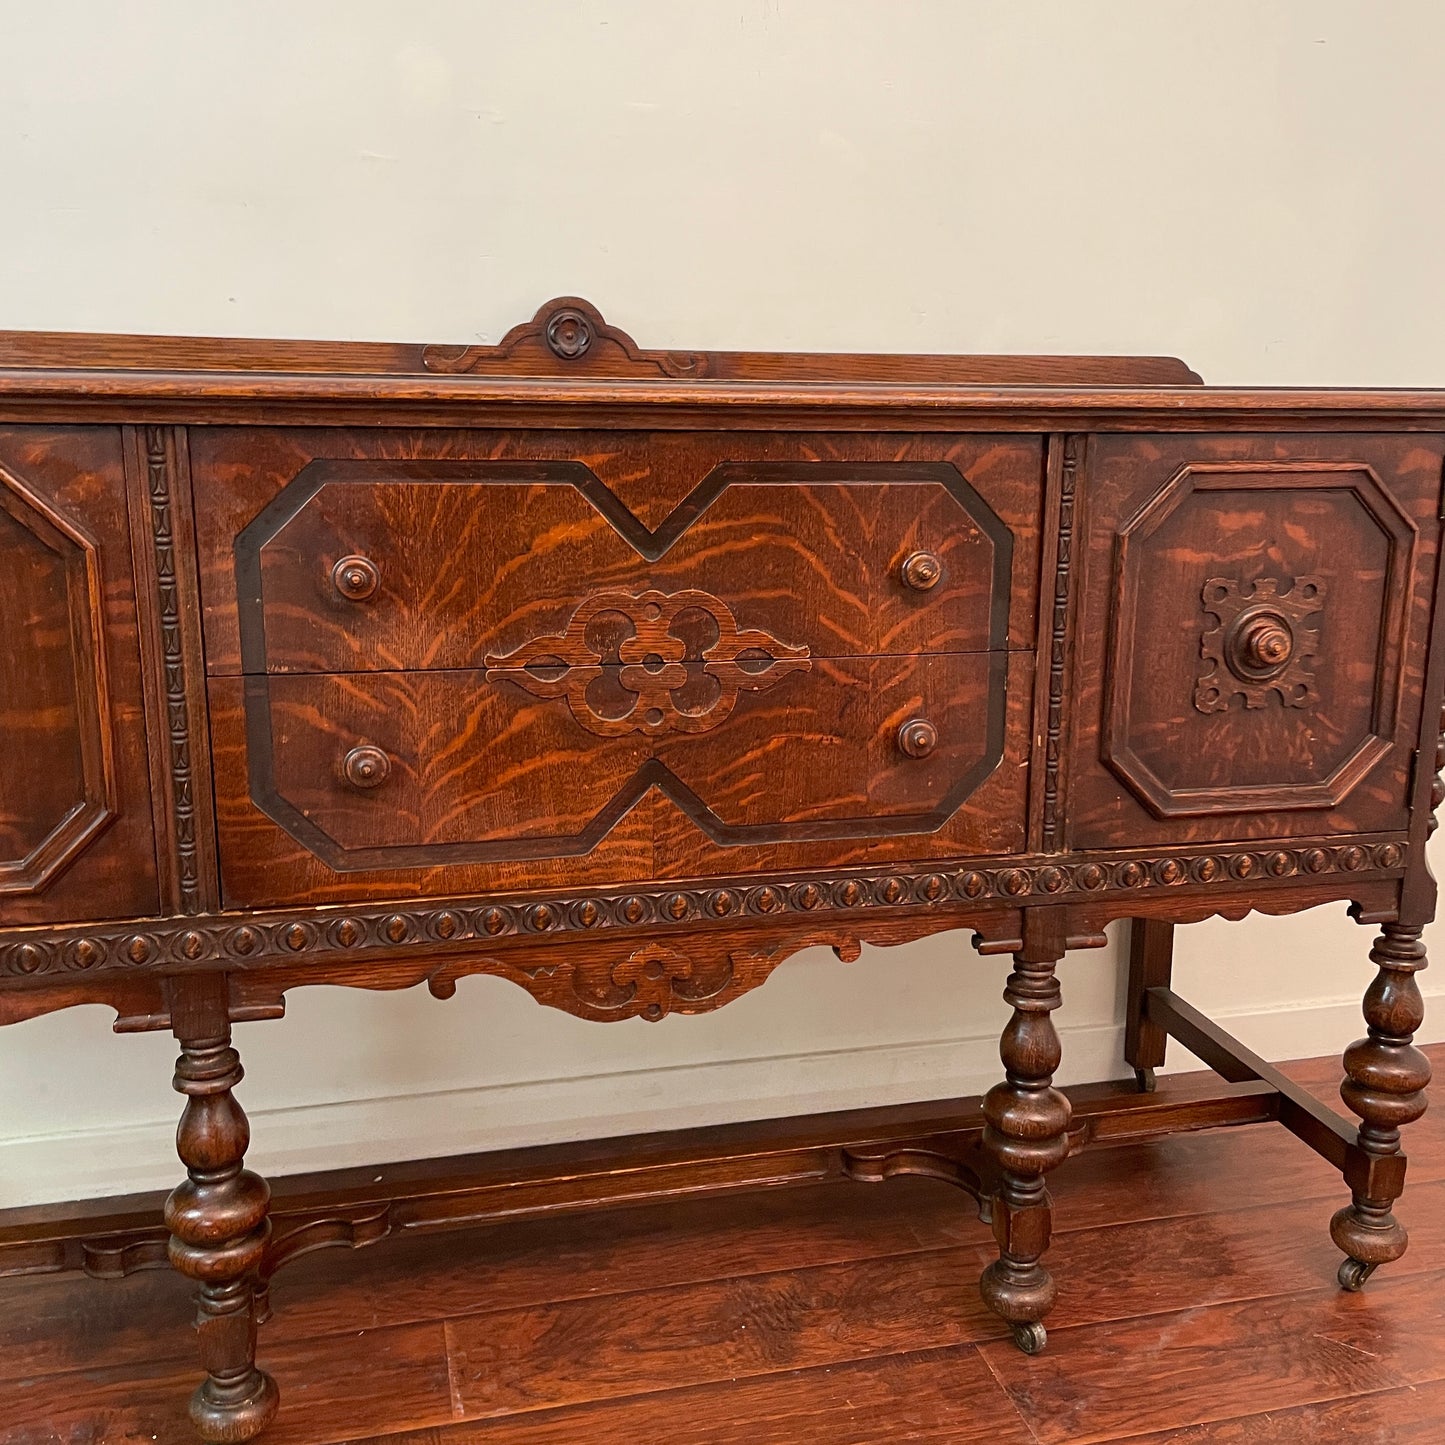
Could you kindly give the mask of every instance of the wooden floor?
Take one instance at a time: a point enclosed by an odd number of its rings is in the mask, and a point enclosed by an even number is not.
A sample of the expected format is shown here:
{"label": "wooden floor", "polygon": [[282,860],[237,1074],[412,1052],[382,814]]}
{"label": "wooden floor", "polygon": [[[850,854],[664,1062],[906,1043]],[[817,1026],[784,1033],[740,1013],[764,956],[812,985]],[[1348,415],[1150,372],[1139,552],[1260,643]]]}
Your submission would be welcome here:
{"label": "wooden floor", "polygon": [[[280,1275],[261,1357],[281,1383],[282,1408],[268,1445],[608,1445],[913,1441],[1035,1445],[1175,1441],[1198,1445],[1438,1445],[1445,1440],[1445,1109],[1411,1127],[1411,1182],[1399,1213],[1413,1235],[1407,1258],[1379,1272],[1359,1296],[1338,1291],[1327,1219],[1345,1197],[1337,1175],[1276,1126],[1255,1126],[1085,1152],[1054,1175],[1058,1229],[1049,1259],[1062,1284],[1044,1356],[1023,1357],[979,1302],[975,1278],[994,1250],[966,1197],[943,1184],[916,1179],[777,1190],[385,1242],[367,1252],[326,1252],[297,1262]],[[7,1445],[190,1445],[183,1402],[195,1380],[185,1283],[161,1271],[111,1283],[72,1277],[0,1280],[0,1442]],[[1291,1070],[1331,1097],[1339,1069],[1327,1060]]]}

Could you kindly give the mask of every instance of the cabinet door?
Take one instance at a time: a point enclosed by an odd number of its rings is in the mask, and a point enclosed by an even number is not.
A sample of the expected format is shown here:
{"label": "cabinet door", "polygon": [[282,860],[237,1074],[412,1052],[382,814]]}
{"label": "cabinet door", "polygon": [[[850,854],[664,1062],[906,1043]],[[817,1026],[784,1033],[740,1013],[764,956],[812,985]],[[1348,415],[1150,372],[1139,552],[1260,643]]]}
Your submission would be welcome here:
{"label": "cabinet door", "polygon": [[0,921],[17,925],[155,913],[158,900],[134,593],[120,433],[115,428],[0,428],[0,790]]}
{"label": "cabinet door", "polygon": [[1439,520],[1442,443],[1438,437],[1333,435],[1220,436],[1097,437],[1092,446],[1087,497],[1089,540],[1081,608],[1074,774],[1069,807],[1075,846],[1376,832],[1405,826],[1411,760],[1416,743]]}

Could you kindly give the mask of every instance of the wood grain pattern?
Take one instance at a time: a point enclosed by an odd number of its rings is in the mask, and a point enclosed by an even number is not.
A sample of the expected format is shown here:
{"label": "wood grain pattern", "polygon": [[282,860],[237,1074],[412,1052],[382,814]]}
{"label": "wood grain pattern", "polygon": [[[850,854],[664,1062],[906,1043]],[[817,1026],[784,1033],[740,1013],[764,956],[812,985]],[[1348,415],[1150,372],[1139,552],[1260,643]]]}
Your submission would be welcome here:
{"label": "wood grain pattern", "polygon": [[[447,1420],[451,1414],[443,1326],[432,1322],[380,1333],[353,1332],[353,1348],[365,1348],[363,1370],[354,1354],[304,1341],[266,1351],[262,1360],[284,1376],[306,1379],[306,1387],[289,1395],[278,1418],[265,1434],[266,1445],[334,1445],[371,1428],[379,1418],[426,1422]],[[169,1360],[140,1370],[134,1367],[35,1377],[0,1386],[0,1440],[7,1445],[72,1445],[194,1445],[197,1435],[186,1413],[185,1399],[192,1372]]]}
{"label": "wood grain pattern", "polygon": [[[511,328],[495,346],[420,346],[406,343],[267,340],[86,333],[0,331],[0,366],[15,367],[136,368],[161,371],[180,370],[371,373],[382,375],[421,370],[518,375],[660,375],[772,380],[885,379],[1092,385],[1117,384],[1199,384],[1199,376],[1177,358],[1132,356],[1025,356],[642,351],[625,332],[607,324],[592,304],[574,296],[545,301],[531,320]],[[571,332],[570,344],[557,342],[555,317]]]}
{"label": "wood grain pattern", "polygon": [[[236,541],[251,528],[266,602],[266,658],[270,666],[322,671],[367,667],[476,666],[488,651],[509,652],[540,632],[557,632],[589,591],[700,588],[723,598],[747,622],[827,656],[996,646],[993,629],[1007,625],[1007,645],[1032,649],[1042,448],[1038,437],[776,435],[771,433],[539,431],[230,430],[199,430],[192,438],[209,668],[215,673],[240,671]],[[343,555],[369,556],[384,573],[378,593],[360,604],[337,595],[329,571]],[[939,554],[945,576],[925,594],[903,585],[898,568],[920,548]],[[501,569],[478,564],[488,555],[509,558]]]}
{"label": "wood grain pattern", "polygon": [[[291,891],[274,859],[243,853],[230,823],[255,803],[328,866],[338,871],[476,864],[588,854],[651,788],[661,791],[712,841],[732,845],[930,834],[949,821],[996,767],[1006,747],[1018,754],[1024,742],[1004,737],[1006,659],[985,653],[920,658],[823,660],[765,693],[744,694],[726,724],[714,733],[598,737],[554,702],[539,701],[504,672],[397,673],[211,681],[211,705],[220,737],[251,716],[245,775],[230,773],[231,755],[217,748],[217,790],[230,903],[285,901]],[[974,837],[951,830],[950,848],[994,853],[1022,843],[1021,833],[978,820]],[[344,760],[357,746],[375,746],[389,762],[380,786],[358,787],[344,774]],[[940,739],[928,757],[910,758],[898,745],[899,728],[912,717],[929,719]],[[832,760],[828,772],[812,766],[821,753]],[[615,666],[602,672],[622,692]]]}
{"label": "wood grain pattern", "polygon": [[[1439,1271],[1390,1282],[1372,1296],[1320,1292],[1276,1298],[1266,1310],[1257,1301],[1158,1315],[1094,1327],[1073,1347],[1026,1362],[1007,1346],[985,1345],[984,1355],[1042,1445],[1070,1445],[1089,1440],[1106,1440],[1161,1427],[1180,1429],[1236,1413],[1231,1400],[1246,1394],[1256,1409],[1270,1410],[1438,1379],[1445,1373],[1439,1312],[1431,1306],[1445,1278]],[[1218,1388],[1222,1374],[1231,1379],[1231,1395]],[[1150,1390],[1139,1390],[1139,1379],[1149,1378]]]}
{"label": "wood grain pattern", "polygon": [[[710,1445],[720,1439],[746,1439],[759,1445],[792,1445],[799,1441],[825,1440],[840,1445],[874,1445],[882,1421],[887,1421],[888,1439],[904,1441],[995,1442],[999,1445],[1033,1445],[1031,1437],[973,1349],[932,1350],[652,1394],[573,1409],[548,1410],[491,1421],[471,1421],[384,1437],[387,1445],[570,1445],[582,1436],[598,1443],[666,1439],[684,1445]],[[382,1445],[382,1436],[350,1445]]]}
{"label": "wood grain pattern", "polygon": [[[1111,838],[1169,840],[1349,831],[1400,823],[1406,814],[1438,537],[1441,441],[1385,437],[1292,438],[1287,446],[1268,437],[1096,439],[1092,454],[1091,523],[1080,625],[1088,646],[1079,663],[1076,703],[1080,719],[1096,719],[1105,742],[1097,749],[1082,726],[1073,763],[1072,838],[1076,846],[1096,846]],[[1328,588],[1314,677],[1320,701],[1308,709],[1266,706],[1201,713],[1192,702],[1201,669],[1201,638],[1211,624],[1200,595],[1205,582],[1221,575],[1240,582],[1318,576]]]}
{"label": "wood grain pattern", "polygon": [[8,926],[155,913],[157,894],[135,606],[119,434],[113,427],[73,430],[0,429],[0,661],[0,740],[8,753],[0,784],[0,919]]}
{"label": "wood grain pattern", "polygon": [[[595,593],[700,590],[720,598],[747,622],[823,656],[974,650],[1003,645],[1008,638],[1013,536],[952,462],[748,461],[745,455],[707,470],[655,530],[644,529],[583,461],[316,461],[304,468],[235,540],[245,670],[299,671],[476,666],[487,656],[510,654],[539,634],[563,632],[580,602]],[[349,555],[366,559],[378,574],[376,586],[360,599],[338,589],[333,570]],[[1004,483],[1020,490],[1037,478],[1037,445],[1021,439],[1005,457]],[[921,550],[936,558],[941,575],[926,591],[907,585],[902,565]],[[1019,588],[1020,632],[1028,626],[1032,595]]]}
{"label": "wood grain pattern", "polygon": [[[949,928],[975,928],[983,951],[994,952],[1019,935],[1021,907],[1070,905],[1082,927],[1070,946],[1095,946],[1115,918],[1142,916],[1192,922],[1219,915],[1238,920],[1253,911],[1286,914],[1330,902],[1354,900],[1368,917],[1389,917],[1399,890],[1406,853],[1403,839],[1334,845],[1098,856],[1081,865],[1003,858],[941,872],[936,866],[790,875],[717,876],[707,882],[562,893],[453,896],[347,909],[321,928],[311,907],[257,910],[103,926],[75,925],[25,933],[0,946],[0,978],[50,989],[69,982],[78,992],[61,1003],[77,1002],[88,985],[108,1004],[114,989],[172,973],[223,965],[239,978],[304,963],[314,978],[320,966],[372,987],[403,987],[424,980],[433,960],[474,939],[500,945],[516,939],[545,954],[542,936],[562,946],[598,931],[655,929],[706,948],[697,926],[744,914],[789,926],[827,918],[847,928],[898,924],[922,934]],[[44,990],[0,992],[0,1008],[21,1009],[28,998],[43,1012]],[[351,962],[371,962],[371,972],[353,975]]]}
{"label": "wood grain pattern", "polygon": [[1387,1442],[1391,1445],[1432,1445],[1445,1435],[1445,1381],[1432,1381],[1416,1386],[1376,1391],[1359,1398],[1338,1399],[1266,1413],[1241,1415],[1180,1430],[1129,1436],[1127,1445],[1247,1445],[1357,1445],[1363,1441]]}
{"label": "wood grain pattern", "polygon": [[[275,677],[253,688],[250,716],[261,743],[248,743],[246,692],[239,680],[213,678],[210,689],[218,826],[226,844],[222,868],[228,906],[264,905],[292,898],[339,901],[721,875],[938,857],[1002,856],[1020,847],[1033,667],[1028,653],[821,661],[765,694],[744,694],[724,727],[704,736],[679,734],[650,743],[636,733],[604,739],[577,725],[564,705],[536,700],[525,690],[476,673],[374,674],[327,678]],[[374,854],[345,856],[314,835],[302,807],[391,831],[364,840]],[[361,792],[341,781],[338,764],[355,745],[381,745],[395,764],[384,786]],[[897,749],[897,729],[916,716],[938,728],[940,743],[927,759],[908,758]],[[493,818],[534,840],[487,843],[477,818]],[[427,814],[452,830],[449,850],[434,848],[419,830]],[[269,801],[270,817],[252,802],[253,794]],[[265,773],[267,731],[274,774]]]}
{"label": "wood grain pattern", "polygon": [[[0,337],[0,622],[13,640],[0,666],[0,722],[24,764],[0,784],[0,855],[22,887],[0,912],[0,1021],[100,1001],[126,1030],[172,1027],[182,1038],[186,1165],[174,1253],[202,1282],[202,1433],[217,1442],[254,1435],[275,1401],[249,1343],[273,1271],[320,1248],[375,1243],[400,1225],[390,1203],[305,1218],[275,1247],[264,1244],[264,1189],[245,1172],[230,1023],[280,1015],[289,989],[313,983],[450,993],[473,972],[511,978],[542,1002],[595,1020],[703,1012],[757,988],[790,953],[972,928],[979,952],[1014,954],[1001,1084],[987,1096],[984,1134],[792,1149],[785,1178],[922,1172],[965,1188],[992,1218],[999,1251],[982,1291],[1024,1349],[1038,1349],[1054,1287],[1040,1261],[1055,1221],[1043,1174],[1090,1140],[1136,1134],[1143,1119],[1277,1120],[1344,1176],[1353,1200],[1333,1221],[1348,1290],[1402,1252],[1400,1127],[1421,1115],[1428,1067],[1407,1041],[1421,1020],[1412,978],[1436,894],[1423,857],[1436,805],[1445,686],[1442,470],[1445,394],[1206,390],[1176,363],[766,357],[641,348],[584,301],[562,297],[492,347],[360,347]],[[903,1298],[928,1301],[966,1357],[977,1301],[949,1313],[971,1247],[957,1246],[946,1287],[912,1263],[856,1282],[797,1266],[730,1290],[756,1328],[741,1339],[723,1281],[595,1299],[458,1314],[441,1332],[452,1411],[577,1409],[630,1390],[606,1329],[679,1389],[718,1392],[727,1376],[850,1367],[858,1357],[932,1349]],[[1338,900],[1381,929],[1363,1039],[1345,1053],[1344,1120],[1169,991],[1168,929],[1209,916],[1294,911]],[[1147,1094],[1073,1122],[1056,1091],[1055,961],[1121,916],[1139,921],[1127,1049],[1147,1087],[1167,1033],[1200,1052],[1244,1090],[1172,1110]],[[154,1239],[19,1241],[28,1268],[83,1258],[112,1273],[153,1259]],[[717,1190],[770,1166],[683,1160],[677,1187]],[[645,1328],[648,1311],[703,1342],[686,1359]],[[1307,1350],[1283,1360],[1308,1393],[1332,1356]],[[494,1194],[475,1183],[450,1202],[464,1216]],[[1220,1269],[1221,1287],[1245,1297],[1248,1271]],[[411,1216],[438,1223],[450,1207],[431,1198]]]}
{"label": "wood grain pattern", "polygon": [[163,912],[197,913],[217,905],[217,868],[201,631],[188,455],[185,430],[148,426],[126,429],[127,478],[143,671],[147,689],[147,723]]}
{"label": "wood grain pattern", "polygon": [[0,597],[0,627],[10,642],[1,660],[0,686],[7,701],[6,734],[12,743],[0,808],[0,894],[35,894],[67,867],[116,816],[112,710],[105,651],[102,582],[98,546],[85,530],[12,474],[0,469],[0,563],[8,583]]}
{"label": "wood grain pattern", "polygon": [[[319,1254],[292,1265],[277,1288],[279,1311],[264,1333],[262,1361],[299,1383],[269,1438],[399,1445],[651,1438],[660,1422],[711,1441],[756,1414],[761,1439],[807,1438],[814,1424],[859,1441],[888,1438],[952,1441],[975,1427],[1007,1441],[1010,1420],[1034,1437],[1048,1431],[1011,1375],[1012,1400],[972,1345],[906,1347],[928,1320],[870,1306],[868,1284],[877,1268],[936,1281],[920,1295],[920,1311],[934,1308],[934,1288],[987,1254],[986,1230],[931,1181],[902,1179],[874,1191],[836,1185],[690,1200],[399,1241],[353,1262]],[[1408,1442],[1418,1418],[1433,1419],[1436,1386],[1319,1399],[1320,1378],[1286,1347],[1248,1348],[1281,1315],[1325,1336],[1314,1344],[1327,1364],[1379,1343],[1338,1329],[1329,1297],[1307,1283],[1332,1268],[1328,1239],[1308,1225],[1335,1189],[1333,1170],[1306,1150],[1281,1152],[1271,1130],[1255,1128],[1085,1151],[1058,1178],[1063,1217],[1054,1256],[1080,1284],[1063,1292],[1054,1350],[1080,1350],[1092,1384],[1068,1402],[1083,1440],[1242,1442],[1303,1445],[1335,1421],[1395,1422]],[[32,1445],[38,1421],[92,1440],[184,1439],[180,1280],[150,1272],[113,1285],[60,1279],[0,1282],[0,1441]],[[576,1399],[486,1418],[461,1419],[448,1385],[447,1331],[471,1339],[492,1321],[501,1340],[554,1312],[559,1331],[582,1309],[601,1313],[610,1298],[622,1302],[624,1331],[638,1299],[660,1294],[685,1319],[689,1300],[704,1319],[729,1292],[740,1303],[731,1334],[702,1346],[699,1364],[753,1351],[738,1378],[678,1388],[675,1352],[650,1341],[626,1381],[626,1355],[577,1381]],[[1150,1411],[1138,1354],[1107,1350],[1119,1329],[1142,1333],[1162,1320],[1189,1320],[1200,1357],[1179,1366],[1212,1379],[1212,1424],[1161,1429],[1189,1412],[1167,1396]],[[811,1368],[785,1358],[789,1349],[816,1351],[804,1309],[852,1260],[866,1266],[847,1302],[842,1342],[878,1352]],[[1416,1194],[1416,1240],[1402,1283],[1434,1285],[1445,1250],[1439,1181]],[[1445,1121],[1425,1122],[1431,1141],[1420,1160],[1425,1178],[1445,1182]],[[1289,1070],[1326,1097],[1340,1072],[1333,1059]],[[1381,1290],[1370,1313],[1376,1324],[1407,1326],[1413,1297],[1396,1308]],[[1324,1373],[1325,1388],[1351,1389],[1361,1375]],[[1253,1207],[1217,1207],[1257,1184]],[[1129,1392],[1145,1404],[1121,1416],[1117,1404]],[[1048,1371],[1038,1360],[1024,1367],[1029,1380]]]}

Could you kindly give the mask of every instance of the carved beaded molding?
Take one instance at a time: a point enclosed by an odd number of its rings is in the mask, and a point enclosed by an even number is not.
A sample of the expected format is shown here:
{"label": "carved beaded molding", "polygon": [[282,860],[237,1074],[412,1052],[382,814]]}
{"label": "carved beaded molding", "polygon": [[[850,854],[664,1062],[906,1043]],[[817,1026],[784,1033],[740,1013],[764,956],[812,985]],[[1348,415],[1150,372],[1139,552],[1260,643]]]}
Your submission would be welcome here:
{"label": "carved beaded molding", "polygon": [[524,936],[586,935],[600,931],[731,922],[750,917],[844,917],[872,910],[902,910],[1043,897],[1060,902],[1117,893],[1139,893],[1193,886],[1224,887],[1233,883],[1400,870],[1406,857],[1402,841],[1184,851],[1115,861],[1018,863],[928,871],[748,882],[557,898],[432,903],[422,906],[301,911],[271,916],[237,914],[38,932],[0,946],[0,977],[88,973],[102,967],[122,971],[308,957],[336,958]]}
{"label": "carved beaded molding", "polygon": [[1083,444],[1082,438],[1072,434],[1065,439],[1061,473],[1060,508],[1057,532],[1057,550],[1051,630],[1049,688],[1046,741],[1043,822],[1043,843],[1046,850],[1058,846],[1061,818],[1059,803],[1063,751],[1062,728],[1064,707],[1070,597],[1071,591],[1074,514],[1078,472]]}
{"label": "carved beaded molding", "polygon": [[171,801],[175,833],[180,911],[194,915],[201,910],[200,874],[185,661],[182,643],[181,601],[178,582],[171,488],[171,463],[165,428],[152,425],[143,429],[165,679],[166,719],[170,744]]}

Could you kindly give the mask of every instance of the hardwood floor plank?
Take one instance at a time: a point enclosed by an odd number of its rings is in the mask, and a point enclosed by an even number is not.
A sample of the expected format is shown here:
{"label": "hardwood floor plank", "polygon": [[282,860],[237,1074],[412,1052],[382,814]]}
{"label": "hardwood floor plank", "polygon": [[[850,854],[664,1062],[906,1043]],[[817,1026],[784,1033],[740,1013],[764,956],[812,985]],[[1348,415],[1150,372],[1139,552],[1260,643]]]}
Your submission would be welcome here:
{"label": "hardwood floor plank", "polygon": [[[601,1211],[560,1220],[537,1220],[384,1241],[364,1251],[327,1250],[298,1260],[279,1275],[273,1290],[274,1316],[262,1332],[269,1344],[461,1314],[635,1290],[640,1280],[657,1285],[698,1282],[801,1265],[840,1263],[990,1239],[967,1196],[937,1181],[909,1179],[874,1187],[849,1182]],[[189,1283],[164,1271],[149,1271],[115,1282],[71,1276],[0,1280],[0,1378],[156,1359],[163,1350],[188,1360],[193,1348]]]}
{"label": "hardwood floor plank", "polygon": [[881,1440],[956,1445],[1035,1445],[1034,1438],[973,1347],[957,1347],[789,1372],[488,1421],[470,1421],[397,1435],[369,1437],[347,1445],[589,1445],[714,1445],[726,1441],[745,1441],[747,1445],[791,1445],[814,1441],[837,1445],[876,1445]]}
{"label": "hardwood floor plank", "polygon": [[470,1317],[447,1322],[457,1389],[463,1414],[485,1416],[630,1395],[646,1390],[713,1383],[985,1339],[995,1332],[995,1322],[978,1297],[975,1276],[992,1251],[981,1247],[973,1251],[950,1251],[792,1271]]}
{"label": "hardwood floor plank", "polygon": [[[1342,1255],[1329,1236],[1329,1217],[1341,1201],[1302,1200],[1288,1204],[1253,1207],[1058,1235],[1048,1257],[1060,1287],[1058,1302],[1049,1319],[1050,1329],[1131,1318],[1185,1307],[1252,1299],[1332,1286]],[[1406,1255],[1377,1274],[1374,1282],[1445,1269],[1445,1183],[1418,1184],[1400,1205],[1399,1216],[1412,1235]]]}
{"label": "hardwood floor plank", "polygon": [[1445,1320],[1439,1304],[1445,1271],[1389,1280],[1380,1275],[1359,1295],[1333,1289],[1185,1310],[1099,1325],[1051,1330],[1049,1350],[1030,1359],[1003,1341],[980,1350],[1042,1445],[1090,1445],[1152,1431],[1178,1430],[1239,1415],[1242,1406],[1260,1414],[1445,1378]]}
{"label": "hardwood floor plank", "polygon": [[1370,1395],[1223,1420],[1180,1430],[1129,1437],[1116,1445],[1438,1445],[1445,1440],[1445,1381],[1432,1381],[1421,1385],[1381,1391]]}
{"label": "hardwood floor plank", "polygon": [[[444,1327],[436,1322],[387,1330],[356,1332],[346,1339],[299,1342],[273,1349],[262,1346],[258,1362],[281,1381],[282,1406],[277,1420],[264,1436],[267,1445],[327,1445],[358,1433],[405,1429],[426,1422],[445,1422],[452,1418]],[[0,1386],[0,1445],[197,1445],[186,1411],[189,1395],[201,1376],[197,1364],[165,1363],[94,1369],[10,1381]]]}
{"label": "hardwood floor plank", "polygon": [[[1195,1387],[1192,1360],[1221,1348],[1212,1377],[1221,1420],[1199,1441],[1235,1444],[1226,1416],[1326,1409],[1332,1368],[1344,1393],[1361,1341],[1332,1338],[1333,1309],[1372,1309],[1404,1322],[1432,1308],[1410,1285],[1445,1270],[1445,1111],[1412,1125],[1410,1183],[1397,1211],[1413,1235],[1409,1255],[1380,1273],[1353,1305],[1329,1287],[1338,1258],[1326,1225],[1346,1194],[1335,1171],[1273,1125],[1222,1130],[1086,1151],[1051,1177],[1059,1207],[1051,1261],[1062,1287],[1047,1354],[1034,1362],[1016,1354],[977,1297],[975,1277],[994,1250],[967,1197],[935,1180],[901,1179],[873,1188],[845,1182],[623,1208],[386,1241],[365,1252],[329,1251],[294,1262],[275,1285],[276,1319],[262,1331],[262,1360],[280,1376],[285,1404],[274,1445],[326,1445],[342,1437],[419,1429],[447,1445],[588,1439],[592,1427],[645,1441],[680,1408],[746,1423],[755,1415],[780,1443],[816,1430],[849,1441],[848,1388],[874,1400],[880,1429],[921,1391],[920,1440],[957,1438],[954,1366],[992,1364],[1029,1414],[1023,1388],[1047,1392],[1051,1371],[1076,1349],[1086,1361],[1072,1408],[1108,1415],[1116,1392],[1138,1394],[1139,1360],[1162,1348],[1170,1406]],[[116,1282],[64,1276],[0,1280],[0,1445],[128,1445],[132,1441],[192,1443],[183,1403],[197,1377],[188,1283],[162,1271]],[[1296,1366],[1278,1344],[1253,1375],[1227,1344],[1231,1320],[1244,1330],[1282,1310],[1323,1325]],[[1331,1099],[1341,1070],[1333,1058],[1289,1068]],[[1124,1384],[1110,1379],[1093,1341],[1118,1336],[1104,1356],[1131,1364]],[[1100,1440],[1149,1429],[1153,1445],[1164,1421],[1123,1419]],[[452,1383],[467,1414],[494,1418],[464,1427],[452,1421]],[[1211,1347],[1180,1322],[1213,1321],[1221,1334]],[[447,1335],[457,1352],[448,1378]]]}
{"label": "hardwood floor plank", "polygon": [[[874,1188],[845,1184],[604,1212],[571,1221],[569,1230],[549,1220],[386,1242],[372,1253],[327,1252],[298,1262],[276,1284],[274,1320],[262,1331],[267,1346],[446,1316],[521,1309],[565,1300],[632,1292],[641,1280],[658,1287],[949,1248],[964,1252],[928,1268],[971,1275],[990,1256],[991,1240],[962,1195],[934,1181],[899,1180]],[[1178,1201],[1197,1192],[1199,1208],[1246,1194],[1244,1168],[1207,1168],[1218,1152],[1198,1145],[1232,1145],[1253,1169],[1253,1151],[1237,1131],[1098,1152],[1074,1162],[1116,1166],[1097,1180],[1099,1191],[1136,1201],[1140,1222],[1059,1230],[1051,1257],[1062,1288],[1056,1323],[1079,1323],[1186,1304],[1206,1281],[1208,1300],[1247,1297],[1328,1282],[1338,1261],[1326,1227],[1341,1192],[1337,1177],[1325,1165],[1325,1195],[1315,1200],[1296,1174],[1297,1198],[1271,1207],[1180,1215]],[[0,1378],[192,1357],[188,1285],[176,1276],[149,1272],[121,1281],[91,1281],[70,1277],[7,1281],[0,1291]],[[1415,1234],[1410,1254],[1394,1270],[1435,1268],[1445,1257],[1440,1235],[1445,1186],[1413,1180],[1399,1211]]]}

